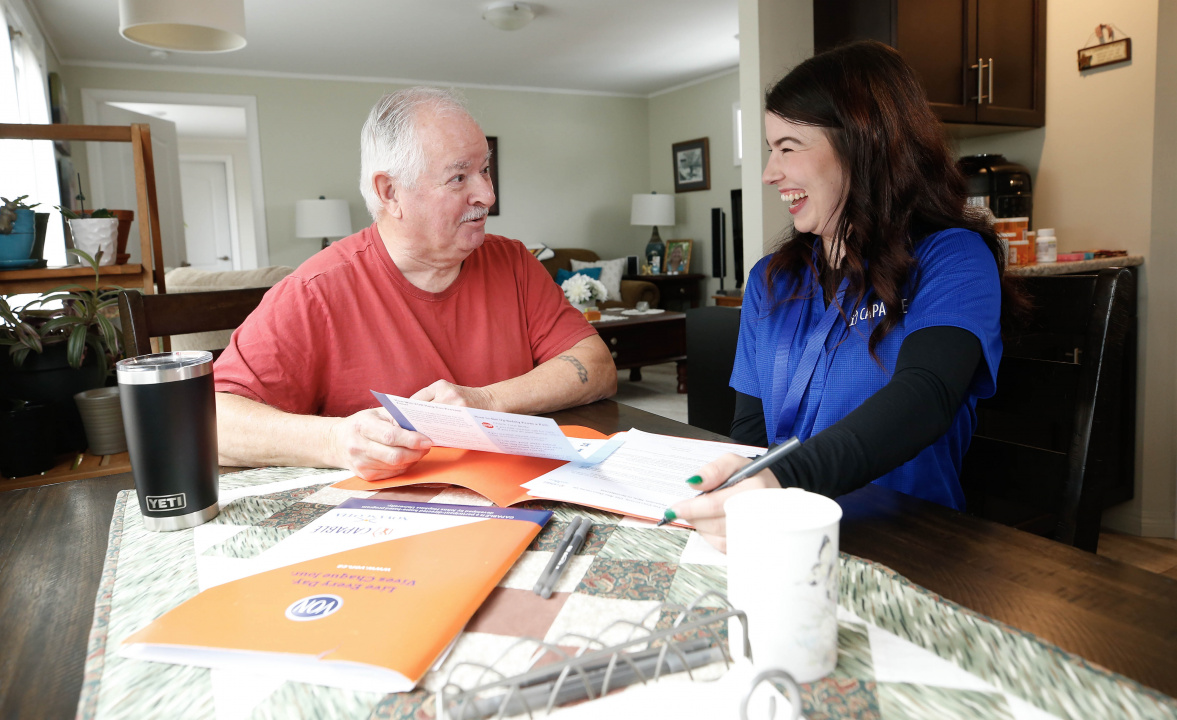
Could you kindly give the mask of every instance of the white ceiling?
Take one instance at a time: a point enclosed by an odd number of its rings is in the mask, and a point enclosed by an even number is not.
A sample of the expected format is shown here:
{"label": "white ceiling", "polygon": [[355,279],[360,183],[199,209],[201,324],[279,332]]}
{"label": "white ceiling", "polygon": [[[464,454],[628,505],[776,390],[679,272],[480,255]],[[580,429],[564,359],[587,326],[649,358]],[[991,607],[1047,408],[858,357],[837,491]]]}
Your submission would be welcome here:
{"label": "white ceiling", "polygon": [[120,37],[117,0],[29,0],[62,63],[123,64],[169,68],[415,81],[442,84],[521,88],[646,96],[738,67],[738,0],[542,0],[533,4],[537,17],[528,27],[512,32],[498,30],[480,18],[488,0],[245,0],[247,46],[242,50],[220,54],[171,53],[164,59],[152,58],[150,50]]}

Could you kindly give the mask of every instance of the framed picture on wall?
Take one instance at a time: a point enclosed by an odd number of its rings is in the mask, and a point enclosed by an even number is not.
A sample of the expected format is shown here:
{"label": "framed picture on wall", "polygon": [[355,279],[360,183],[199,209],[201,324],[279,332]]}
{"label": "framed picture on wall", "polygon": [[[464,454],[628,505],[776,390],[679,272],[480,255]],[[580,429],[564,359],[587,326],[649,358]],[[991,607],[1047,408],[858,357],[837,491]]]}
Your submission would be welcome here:
{"label": "framed picture on wall", "polygon": [[489,211],[489,215],[497,217],[500,213],[500,205],[501,197],[498,173],[498,156],[497,137],[489,137],[488,135],[487,140],[489,146],[490,156],[489,166],[492,184],[495,192],[496,198],[495,202],[491,207]]}
{"label": "framed picture on wall", "polygon": [[689,239],[675,239],[666,241],[665,264],[665,274],[684,274],[689,272],[691,252],[693,241]]}
{"label": "framed picture on wall", "polygon": [[710,190],[709,146],[707,137],[676,143],[672,145],[675,193],[705,190]]}

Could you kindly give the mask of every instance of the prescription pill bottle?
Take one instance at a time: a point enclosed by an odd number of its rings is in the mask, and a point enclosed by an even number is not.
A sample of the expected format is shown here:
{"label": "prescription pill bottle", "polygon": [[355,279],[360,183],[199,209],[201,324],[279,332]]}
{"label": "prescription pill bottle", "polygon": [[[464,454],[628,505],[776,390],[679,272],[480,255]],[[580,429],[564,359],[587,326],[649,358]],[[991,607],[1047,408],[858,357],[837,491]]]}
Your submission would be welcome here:
{"label": "prescription pill bottle", "polygon": [[1054,228],[1042,228],[1037,232],[1036,245],[1036,259],[1038,263],[1053,263],[1057,261],[1057,244]]}
{"label": "prescription pill bottle", "polygon": [[1006,251],[1006,266],[1023,266],[1035,263],[1034,249],[1026,235],[1029,221],[1028,217],[1018,217],[1016,218],[997,218],[994,223],[994,229]]}

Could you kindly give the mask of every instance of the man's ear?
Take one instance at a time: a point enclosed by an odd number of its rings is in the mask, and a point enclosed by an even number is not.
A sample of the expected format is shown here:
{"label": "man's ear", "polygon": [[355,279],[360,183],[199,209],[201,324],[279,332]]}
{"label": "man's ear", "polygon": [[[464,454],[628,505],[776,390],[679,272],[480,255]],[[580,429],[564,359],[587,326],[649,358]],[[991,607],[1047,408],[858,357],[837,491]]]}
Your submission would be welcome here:
{"label": "man's ear", "polygon": [[385,210],[385,214],[391,217],[399,219],[403,214],[399,204],[399,196],[400,188],[394,179],[386,173],[378,172],[373,175],[372,181],[375,192],[381,204]]}

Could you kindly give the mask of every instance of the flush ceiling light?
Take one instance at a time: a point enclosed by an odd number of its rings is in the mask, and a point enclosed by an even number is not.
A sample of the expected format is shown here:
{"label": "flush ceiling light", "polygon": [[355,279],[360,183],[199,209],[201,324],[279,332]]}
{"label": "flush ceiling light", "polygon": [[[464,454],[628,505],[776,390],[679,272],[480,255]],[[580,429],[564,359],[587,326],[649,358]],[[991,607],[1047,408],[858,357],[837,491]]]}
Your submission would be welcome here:
{"label": "flush ceiling light", "polygon": [[510,31],[521,29],[534,19],[535,13],[531,5],[521,2],[493,2],[485,8],[482,17],[498,29]]}
{"label": "flush ceiling light", "polygon": [[246,45],[244,0],[119,0],[120,34],[129,41],[149,47],[174,51],[210,53],[238,50]]}

